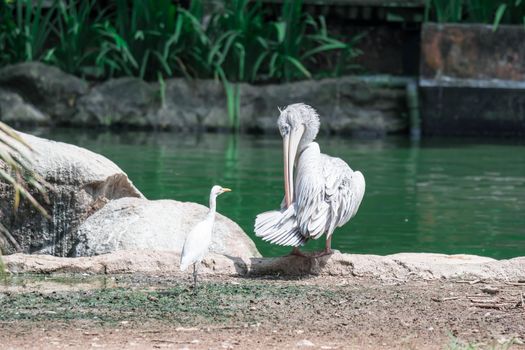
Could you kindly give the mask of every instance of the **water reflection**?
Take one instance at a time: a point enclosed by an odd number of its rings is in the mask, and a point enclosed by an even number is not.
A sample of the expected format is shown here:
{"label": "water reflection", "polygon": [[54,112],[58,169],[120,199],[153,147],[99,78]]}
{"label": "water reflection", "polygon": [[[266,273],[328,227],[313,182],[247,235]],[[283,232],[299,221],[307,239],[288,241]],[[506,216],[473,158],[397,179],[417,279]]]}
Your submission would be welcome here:
{"label": "water reflection", "polygon": [[[319,140],[322,151],[342,158],[349,162],[350,166],[363,172],[367,182],[367,191],[357,218],[335,232],[333,246],[345,252],[384,254],[407,251],[480,254],[499,258],[525,255],[525,149],[519,140],[513,142],[462,140],[457,139],[412,141],[402,138],[372,139],[368,140],[321,136]],[[193,134],[130,132],[118,133],[71,130],[40,131],[41,136],[76,144],[105,155],[124,169],[138,188],[150,199],[170,198],[206,204],[209,188],[216,183],[233,188],[234,192],[220,199],[219,211],[235,220],[251,235],[254,217],[259,212],[277,208],[283,196],[282,180],[281,141],[279,137],[212,134]],[[290,249],[272,246],[255,239],[256,243],[264,255],[285,254]],[[308,249],[319,249],[325,245],[322,241],[308,242]]]}

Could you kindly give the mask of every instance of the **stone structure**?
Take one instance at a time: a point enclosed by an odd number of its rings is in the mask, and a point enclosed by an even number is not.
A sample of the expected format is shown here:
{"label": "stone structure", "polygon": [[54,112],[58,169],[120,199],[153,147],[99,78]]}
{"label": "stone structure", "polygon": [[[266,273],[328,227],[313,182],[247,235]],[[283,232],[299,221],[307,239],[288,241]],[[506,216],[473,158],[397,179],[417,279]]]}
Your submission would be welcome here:
{"label": "stone structure", "polygon": [[525,45],[525,32],[522,26],[501,26],[494,32],[491,25],[431,24],[425,24],[422,33],[422,44],[420,86],[422,101],[422,126],[424,135],[471,135],[478,136],[489,135],[500,136],[525,134]]}

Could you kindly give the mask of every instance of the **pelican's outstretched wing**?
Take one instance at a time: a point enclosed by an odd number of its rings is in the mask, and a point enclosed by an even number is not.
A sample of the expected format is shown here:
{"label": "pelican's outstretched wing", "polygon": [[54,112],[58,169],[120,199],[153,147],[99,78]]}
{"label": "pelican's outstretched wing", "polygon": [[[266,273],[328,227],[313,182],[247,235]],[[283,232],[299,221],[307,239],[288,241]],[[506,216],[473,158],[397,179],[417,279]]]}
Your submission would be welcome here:
{"label": "pelican's outstretched wing", "polygon": [[257,237],[261,237],[264,241],[268,241],[275,244],[285,246],[298,246],[302,245],[306,242],[306,238],[300,233],[297,223],[295,209],[295,205],[291,205],[290,208],[265,212],[257,215],[255,222],[255,232]]}

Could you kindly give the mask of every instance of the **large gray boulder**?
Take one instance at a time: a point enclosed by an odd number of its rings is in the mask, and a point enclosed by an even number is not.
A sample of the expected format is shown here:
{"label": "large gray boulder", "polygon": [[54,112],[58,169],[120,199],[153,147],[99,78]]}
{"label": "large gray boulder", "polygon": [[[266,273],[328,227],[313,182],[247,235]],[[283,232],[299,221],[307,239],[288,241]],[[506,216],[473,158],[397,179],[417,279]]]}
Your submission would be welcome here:
{"label": "large gray boulder", "polygon": [[[276,119],[279,113],[277,108],[298,102],[305,102],[315,107],[321,115],[321,127],[326,131],[338,133],[362,133],[383,134],[400,132],[408,128],[405,87],[401,86],[394,88],[378,83],[367,83],[352,77],[334,79],[312,80],[281,84],[256,86],[242,83],[238,85],[240,96],[240,128],[246,131],[277,133]],[[166,81],[164,105],[148,114],[149,123],[154,127],[184,130],[191,129],[225,129],[231,126],[228,113],[224,88],[220,82],[208,80],[196,80],[191,82],[181,79],[171,79]],[[160,92],[160,85],[156,87]]]}
{"label": "large gray boulder", "polygon": [[[35,62],[30,62],[3,67],[0,71],[0,89],[13,93],[0,102],[0,108],[11,123],[17,124],[37,121],[43,123],[105,126],[126,125],[130,127],[181,130],[205,130],[230,129],[231,123],[227,107],[227,100],[223,84],[217,80],[190,80],[179,78],[165,80],[163,84],[148,82],[132,77],[113,79],[91,86],[85,81],[65,73],[54,67]],[[276,133],[277,108],[298,102],[305,102],[317,109],[322,117],[321,125],[324,130],[335,133],[366,133],[379,134],[398,133],[408,129],[407,107],[405,86],[400,83],[394,85],[386,79],[365,79],[357,77],[343,77],[335,79],[309,80],[280,84],[260,85],[238,84],[240,107],[239,123],[242,130]]]}
{"label": "large gray boulder", "polygon": [[[170,251],[180,253],[182,249],[185,237],[195,224],[204,219],[208,211],[207,207],[194,203],[169,200],[161,200],[151,201],[139,198],[123,198],[109,202],[106,206],[89,217],[79,228],[77,234],[78,242],[73,251],[73,256],[90,256],[125,250]],[[246,259],[260,256],[253,242],[236,223],[221,214],[217,214],[213,234],[211,252],[233,257]]]}
{"label": "large gray boulder", "polygon": [[[164,93],[165,97],[160,108],[150,113],[147,117],[150,123],[156,127],[165,129],[188,130],[225,129],[230,127],[230,123],[227,108],[226,97],[223,86],[219,81],[209,80],[197,80],[189,81],[185,79],[170,79],[165,82]],[[162,88],[159,84],[155,84],[156,89],[160,92]]]}
{"label": "large gray boulder", "polygon": [[408,120],[406,112],[406,95],[404,86],[386,88],[384,83],[368,83],[353,77],[343,77],[335,79],[311,80],[282,84],[258,86],[252,86],[246,85],[241,87],[241,127],[246,130],[253,130],[277,133],[276,120],[279,114],[277,107],[282,107],[299,102],[304,102],[314,107],[321,116],[321,128],[328,132],[341,133],[362,133],[383,134],[399,132],[408,128]]}
{"label": "large gray boulder", "polygon": [[83,80],[68,74],[55,67],[49,66],[39,62],[27,62],[18,64],[6,66],[0,69],[0,87],[18,94],[27,102],[34,106],[42,113],[50,117],[56,123],[69,123],[70,119],[74,114],[76,110],[76,102],[79,96],[84,95],[88,90],[88,84]]}
{"label": "large gray boulder", "polygon": [[20,124],[45,125],[50,124],[51,120],[49,116],[44,114],[39,110],[29,103],[23,100],[21,96],[14,92],[8,91],[0,88],[0,120],[9,124],[14,125]]}
{"label": "large gray boulder", "polygon": [[101,125],[105,126],[116,125],[129,125],[137,127],[145,127],[152,126],[145,116],[152,111],[158,109],[160,105],[160,96],[157,90],[151,85],[140,79],[131,77],[125,78],[111,79],[101,84],[94,87],[85,95],[78,99],[77,111],[71,122],[74,124],[85,125]]}
{"label": "large gray boulder", "polygon": [[[73,145],[52,141],[21,133],[22,137],[35,150],[34,161],[35,170],[53,187],[49,194],[49,204],[44,205],[51,217],[50,221],[45,218],[26,201],[22,201],[21,205],[17,212],[13,212],[13,190],[0,180],[0,221],[10,232],[10,239],[2,239],[0,232],[0,249],[5,254],[21,251],[27,253],[45,253],[60,256],[67,256],[77,240],[76,235],[78,226],[94,212],[101,208],[110,200],[125,197],[134,197],[143,198],[142,194],[136,189],[123,171],[111,161],[100,155]],[[44,203],[43,197],[36,195],[40,202]]]}

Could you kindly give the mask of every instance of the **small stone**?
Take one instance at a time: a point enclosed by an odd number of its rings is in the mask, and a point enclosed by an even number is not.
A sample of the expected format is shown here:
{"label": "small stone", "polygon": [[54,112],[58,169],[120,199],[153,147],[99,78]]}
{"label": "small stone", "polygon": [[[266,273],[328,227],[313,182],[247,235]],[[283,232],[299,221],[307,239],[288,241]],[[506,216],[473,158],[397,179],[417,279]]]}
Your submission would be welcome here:
{"label": "small stone", "polygon": [[194,332],[199,330],[198,328],[192,327],[177,327],[175,330],[178,332]]}
{"label": "small stone", "polygon": [[221,347],[224,349],[233,349],[233,345],[231,343],[227,342],[222,342]]}
{"label": "small stone", "polygon": [[481,290],[483,292],[491,295],[495,295],[495,294],[499,293],[499,289],[491,286],[484,286],[486,287],[482,287]]}
{"label": "small stone", "polygon": [[300,340],[302,341],[297,342],[296,346],[299,347],[312,347],[316,345],[310,341],[306,339]]}

